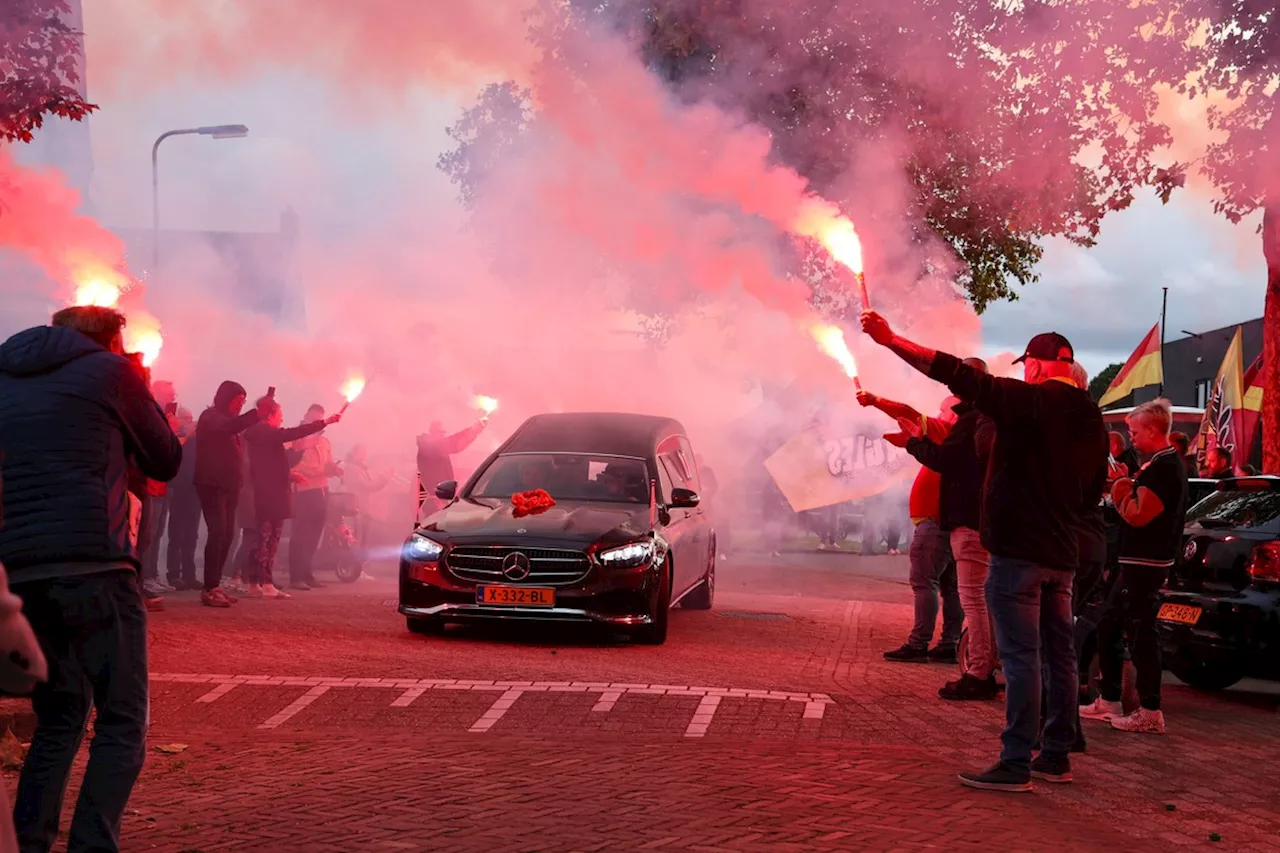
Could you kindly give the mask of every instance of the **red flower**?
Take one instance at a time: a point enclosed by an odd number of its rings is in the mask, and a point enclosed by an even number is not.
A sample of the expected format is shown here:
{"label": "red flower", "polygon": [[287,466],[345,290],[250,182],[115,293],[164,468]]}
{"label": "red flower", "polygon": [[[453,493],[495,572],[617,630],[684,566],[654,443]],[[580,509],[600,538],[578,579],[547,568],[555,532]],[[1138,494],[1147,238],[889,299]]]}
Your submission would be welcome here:
{"label": "red flower", "polygon": [[512,494],[511,500],[514,510],[513,516],[518,517],[543,512],[555,505],[554,499],[543,488],[530,491]]}

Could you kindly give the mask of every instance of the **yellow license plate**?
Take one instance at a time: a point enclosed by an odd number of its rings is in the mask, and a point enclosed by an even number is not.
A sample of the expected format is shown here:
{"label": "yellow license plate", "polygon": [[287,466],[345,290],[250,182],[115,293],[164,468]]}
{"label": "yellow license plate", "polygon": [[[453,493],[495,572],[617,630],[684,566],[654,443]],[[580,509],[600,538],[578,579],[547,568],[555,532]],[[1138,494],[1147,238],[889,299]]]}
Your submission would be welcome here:
{"label": "yellow license plate", "polygon": [[553,589],[541,588],[497,586],[478,586],[476,590],[476,600],[478,604],[538,607],[553,607],[555,603],[555,593]]}
{"label": "yellow license plate", "polygon": [[1160,608],[1157,615],[1158,620],[1190,625],[1196,625],[1202,613],[1202,608],[1184,605],[1165,603]]}

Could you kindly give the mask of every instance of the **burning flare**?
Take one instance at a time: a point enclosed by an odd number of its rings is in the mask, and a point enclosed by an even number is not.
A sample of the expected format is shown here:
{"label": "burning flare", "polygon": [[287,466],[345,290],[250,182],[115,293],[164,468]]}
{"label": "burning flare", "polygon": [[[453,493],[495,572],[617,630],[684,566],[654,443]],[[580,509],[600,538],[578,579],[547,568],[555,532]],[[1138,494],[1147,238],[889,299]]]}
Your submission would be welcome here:
{"label": "burning flare", "polygon": [[839,364],[846,375],[861,387],[859,379],[856,361],[845,340],[843,330],[837,326],[828,324],[816,324],[810,328],[810,334],[817,343],[820,350]]}
{"label": "burning flare", "polygon": [[479,395],[474,398],[474,403],[486,416],[490,415],[497,410],[499,403],[495,398]]}
{"label": "burning flare", "polygon": [[852,272],[857,280],[863,310],[870,310],[869,296],[865,281],[862,243],[850,219],[842,214],[833,204],[820,199],[814,199],[801,213],[794,229],[799,235],[818,240],[833,258]]}
{"label": "burning flare", "polygon": [[362,392],[366,384],[366,380],[363,376],[355,375],[348,379],[342,386],[340,392],[348,404],[358,397]]}
{"label": "burning flare", "polygon": [[121,289],[116,285],[100,278],[91,278],[76,286],[73,302],[74,306],[91,306],[113,308],[117,306],[121,295]]}
{"label": "burning flare", "polygon": [[126,351],[140,353],[144,367],[151,367],[159,356],[163,343],[163,339],[158,321],[146,314],[135,314],[130,319],[124,330]]}

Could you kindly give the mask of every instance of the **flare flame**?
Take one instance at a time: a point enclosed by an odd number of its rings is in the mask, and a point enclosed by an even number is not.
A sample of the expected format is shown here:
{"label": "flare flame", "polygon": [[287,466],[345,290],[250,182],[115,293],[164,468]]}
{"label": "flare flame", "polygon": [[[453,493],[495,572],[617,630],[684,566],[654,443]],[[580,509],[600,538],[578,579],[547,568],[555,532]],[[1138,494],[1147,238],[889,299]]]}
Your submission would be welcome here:
{"label": "flare flame", "polygon": [[340,392],[348,404],[358,397],[364,389],[366,384],[366,379],[362,376],[358,375],[354,375],[343,383]]}

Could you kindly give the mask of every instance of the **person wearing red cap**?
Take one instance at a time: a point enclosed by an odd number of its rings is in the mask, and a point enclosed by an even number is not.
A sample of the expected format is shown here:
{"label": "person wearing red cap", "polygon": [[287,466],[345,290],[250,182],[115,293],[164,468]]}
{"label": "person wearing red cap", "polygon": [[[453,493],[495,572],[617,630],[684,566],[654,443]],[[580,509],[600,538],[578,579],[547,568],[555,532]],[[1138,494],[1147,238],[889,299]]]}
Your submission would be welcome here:
{"label": "person wearing red cap", "polygon": [[[993,421],[996,427],[981,508],[981,542],[991,555],[986,589],[1006,684],[1006,722],[999,761],[985,771],[960,773],[961,784],[983,790],[1030,792],[1033,778],[1054,783],[1071,782],[1069,751],[1075,742],[1078,671],[1073,639],[1072,610],[1073,576],[1080,560],[1078,534],[1084,514],[1094,508],[1106,482],[1108,441],[1099,407],[1073,377],[1074,352],[1068,340],[1057,332],[1036,335],[1015,363],[1023,363],[1024,381],[988,375],[943,352],[938,352],[896,335],[885,319],[873,311],[862,312],[863,331],[920,372],[941,383]],[[1042,654],[1047,671],[1048,709],[1040,753],[1031,759],[1039,728],[1042,691]]]}

